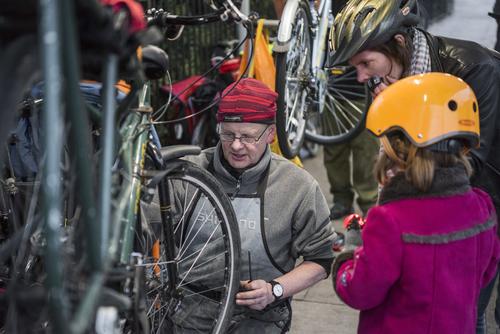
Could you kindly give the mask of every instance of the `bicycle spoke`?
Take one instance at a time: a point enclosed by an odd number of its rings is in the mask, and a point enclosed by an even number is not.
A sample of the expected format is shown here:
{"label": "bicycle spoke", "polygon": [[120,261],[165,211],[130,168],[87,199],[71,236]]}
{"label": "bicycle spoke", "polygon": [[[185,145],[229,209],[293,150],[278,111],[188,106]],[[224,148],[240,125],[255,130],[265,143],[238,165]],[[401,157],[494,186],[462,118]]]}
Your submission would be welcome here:
{"label": "bicycle spoke", "polygon": [[[198,254],[203,251],[203,247],[202,249],[197,250],[189,255],[178,261],[179,265],[180,264],[190,259]],[[223,240],[223,236],[221,236],[218,238],[210,241],[206,240],[208,241],[204,244],[207,245],[209,243],[213,245],[217,243],[217,241],[222,240]]]}
{"label": "bicycle spoke", "polygon": [[[219,286],[212,288],[196,292],[186,295],[185,296],[186,298],[189,297],[197,295],[204,295],[209,292],[217,290],[220,290],[226,288],[223,286]],[[217,302],[219,301],[215,300],[211,299],[213,300],[212,301]]]}
{"label": "bicycle spoke", "polygon": [[[186,274],[182,279],[179,284],[180,285],[182,285],[183,282],[185,277],[186,277],[193,268],[194,265],[199,258],[201,256],[202,252],[200,252],[193,262],[193,263]],[[210,236],[208,241],[207,241],[203,247],[203,250],[206,249],[207,246],[216,231],[214,230]]]}
{"label": "bicycle spoke", "polygon": [[[223,268],[216,271],[213,271],[202,278],[197,278],[179,285],[179,287],[189,286],[196,282],[203,281],[201,280],[205,281],[207,277],[213,276],[222,272],[225,272],[226,268]],[[188,276],[186,274],[186,276],[184,278]]]}

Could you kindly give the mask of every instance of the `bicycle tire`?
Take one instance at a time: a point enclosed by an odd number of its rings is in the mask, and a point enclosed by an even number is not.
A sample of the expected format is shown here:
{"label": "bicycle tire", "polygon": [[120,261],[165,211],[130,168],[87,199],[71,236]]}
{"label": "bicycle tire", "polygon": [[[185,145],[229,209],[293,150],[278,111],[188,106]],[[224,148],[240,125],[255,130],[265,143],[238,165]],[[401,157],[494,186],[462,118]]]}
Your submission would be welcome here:
{"label": "bicycle tire", "polygon": [[350,140],[358,135],[365,127],[366,114],[368,107],[371,102],[371,96],[364,84],[360,83],[356,80],[356,71],[354,67],[348,66],[344,71],[336,70],[328,71],[327,86],[324,107],[320,112],[311,116],[307,121],[315,124],[315,131],[311,131],[306,128],[305,134],[306,140],[321,144],[339,144]]}
{"label": "bicycle tire", "polygon": [[[220,185],[212,175],[191,162],[179,160],[167,162],[170,172],[164,177],[169,186],[170,209],[174,225],[174,236],[170,240],[163,225],[162,242],[167,248],[169,243],[175,243],[175,261],[164,263],[166,254],[164,250],[158,259],[148,259],[149,268],[146,272],[146,296],[151,329],[151,333],[174,333],[188,331],[218,334],[224,333],[229,323],[235,302],[235,295],[239,287],[240,240],[236,217],[229,199]],[[168,276],[169,272],[178,271],[178,286],[171,286]],[[205,214],[210,211],[216,215]],[[208,230],[213,225],[214,230]]]}
{"label": "bicycle tire", "polygon": [[308,95],[311,91],[310,84],[312,77],[311,62],[312,64],[312,41],[310,29],[311,26],[309,8],[308,2],[300,1],[296,11],[294,14],[293,25],[290,43],[288,51],[282,52],[276,54],[276,92],[278,93],[276,123],[278,141],[281,152],[286,158],[291,159],[298,155],[303,142],[306,126],[308,102]]}

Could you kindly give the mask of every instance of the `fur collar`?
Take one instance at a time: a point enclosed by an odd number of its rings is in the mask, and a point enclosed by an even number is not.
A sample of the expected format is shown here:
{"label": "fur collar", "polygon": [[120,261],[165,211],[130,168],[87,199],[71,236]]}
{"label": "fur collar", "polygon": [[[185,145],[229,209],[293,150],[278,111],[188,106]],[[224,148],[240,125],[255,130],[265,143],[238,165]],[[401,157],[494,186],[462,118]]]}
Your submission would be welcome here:
{"label": "fur collar", "polygon": [[379,200],[379,205],[385,204],[397,200],[413,198],[440,197],[445,197],[464,193],[470,190],[469,179],[463,166],[458,165],[453,167],[436,169],[432,185],[425,193],[418,190],[406,180],[404,172],[397,173],[382,189]]}

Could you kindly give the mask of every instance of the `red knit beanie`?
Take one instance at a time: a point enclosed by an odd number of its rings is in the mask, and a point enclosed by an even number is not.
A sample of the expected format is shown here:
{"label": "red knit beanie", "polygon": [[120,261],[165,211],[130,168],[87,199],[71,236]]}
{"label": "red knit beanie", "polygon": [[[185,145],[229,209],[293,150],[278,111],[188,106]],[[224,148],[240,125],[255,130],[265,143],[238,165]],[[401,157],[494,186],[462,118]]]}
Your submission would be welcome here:
{"label": "red knit beanie", "polygon": [[217,114],[217,122],[242,122],[270,124],[275,123],[275,117],[277,108],[276,104],[277,94],[266,86],[264,83],[252,78],[243,78],[241,81],[231,84],[223,91]]}

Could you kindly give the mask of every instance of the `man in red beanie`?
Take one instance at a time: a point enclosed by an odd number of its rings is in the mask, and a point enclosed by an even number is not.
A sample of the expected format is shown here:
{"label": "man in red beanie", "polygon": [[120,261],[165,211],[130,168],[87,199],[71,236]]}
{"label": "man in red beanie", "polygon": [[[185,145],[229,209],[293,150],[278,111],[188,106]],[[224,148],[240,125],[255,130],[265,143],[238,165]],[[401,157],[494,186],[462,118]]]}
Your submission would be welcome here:
{"label": "man in red beanie", "polygon": [[[201,155],[191,160],[209,170],[220,182],[231,198],[239,223],[242,250],[240,262],[241,288],[236,297],[236,306],[229,330],[230,333],[283,333],[289,330],[291,318],[290,300],[293,295],[328,277],[333,258],[332,243],[334,233],[330,223],[328,206],[317,182],[308,172],[298,167],[291,162],[271,152],[269,145],[275,138],[276,93],[257,80],[247,78],[227,87],[222,94],[217,117],[220,140],[217,146],[203,151]],[[186,309],[192,320],[196,315],[196,311]],[[303,257],[303,262],[296,266],[296,259]]]}

